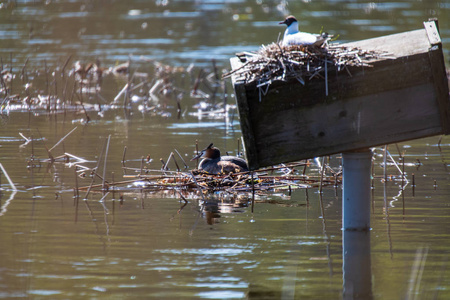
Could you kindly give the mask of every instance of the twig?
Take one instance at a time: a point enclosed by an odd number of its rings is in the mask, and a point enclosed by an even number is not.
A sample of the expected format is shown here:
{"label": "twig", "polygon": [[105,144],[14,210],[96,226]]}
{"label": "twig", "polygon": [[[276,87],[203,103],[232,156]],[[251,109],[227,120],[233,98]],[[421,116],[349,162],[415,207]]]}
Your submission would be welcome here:
{"label": "twig", "polygon": [[56,147],[73,132],[78,128],[76,127],[74,128],[67,134],[56,143],[53,147],[48,150],[49,151],[51,151]]}
{"label": "twig", "polygon": [[29,57],[27,57],[25,62],[22,68],[22,72],[21,70],[22,76],[22,81],[24,84],[27,80],[26,75],[25,77],[26,72],[25,71],[27,64],[29,60]]}
{"label": "twig", "polygon": [[8,181],[10,185],[12,190],[15,191],[17,191],[17,189],[14,184],[13,182],[6,171],[2,164],[0,162],[0,168],[2,171],[2,172]]}
{"label": "twig", "polygon": [[181,193],[178,189],[175,189],[175,191],[177,191],[180,196],[180,197],[187,205],[188,201],[186,199]]}
{"label": "twig", "polygon": [[72,53],[66,60],[61,70],[61,74],[63,78],[64,77],[65,69],[67,66],[69,62],[72,57]]}
{"label": "twig", "polygon": [[194,95],[198,94],[197,93],[198,88],[201,81],[201,76],[203,72],[203,69],[200,69],[196,80],[192,89],[192,92],[190,92]]}
{"label": "twig", "polygon": [[125,167],[126,169],[125,164],[125,157],[127,149],[127,146],[124,146],[124,149],[122,159],[122,167],[124,172],[124,176],[126,172],[125,171]]}
{"label": "twig", "polygon": [[181,155],[178,151],[179,150],[175,149],[174,150],[178,155],[182,161],[185,167],[185,168],[189,168],[189,167],[186,163],[182,156]]}
{"label": "twig", "polygon": [[163,170],[167,170],[168,169],[168,165],[173,155],[173,152],[171,152],[168,158],[166,163],[164,164],[163,165]]}
{"label": "twig", "polygon": [[35,129],[38,131],[38,132],[41,138],[41,140],[43,144],[46,149],[49,156],[50,161],[54,161],[53,154],[52,156],[51,152],[46,145],[46,144],[43,137],[40,132],[38,128]]}
{"label": "twig", "polygon": [[144,156],[142,156],[141,159],[140,171],[139,174],[140,176],[143,175],[143,171],[144,161]]}
{"label": "twig", "polygon": [[102,181],[103,190],[105,190],[105,182],[106,172],[107,160],[109,148],[111,136],[110,134],[108,137],[106,149],[105,154],[104,162],[103,177],[103,183]]}
{"label": "twig", "polygon": [[99,156],[96,167],[92,170],[92,179],[89,187],[84,198],[82,199],[87,200],[89,194],[93,185],[95,178],[94,174],[95,175],[99,176],[98,175],[96,172],[98,169],[100,165],[102,158],[103,153],[106,146],[106,139],[105,142]]}
{"label": "twig", "polygon": [[116,96],[113,101],[113,103],[116,103],[118,100],[122,95],[124,93],[127,91],[129,84],[128,82],[123,88]]}
{"label": "twig", "polygon": [[203,200],[206,201],[203,194],[202,188],[198,183],[193,173],[192,174],[192,170],[189,174],[190,174],[193,179],[193,180],[195,183],[200,193]]}
{"label": "twig", "polygon": [[322,194],[323,180],[325,168],[325,157],[326,156],[322,157],[322,164],[321,169],[320,178],[319,193]]}
{"label": "twig", "polygon": [[23,135],[20,131],[19,134],[24,140],[25,138],[26,143],[29,143],[31,140]]}

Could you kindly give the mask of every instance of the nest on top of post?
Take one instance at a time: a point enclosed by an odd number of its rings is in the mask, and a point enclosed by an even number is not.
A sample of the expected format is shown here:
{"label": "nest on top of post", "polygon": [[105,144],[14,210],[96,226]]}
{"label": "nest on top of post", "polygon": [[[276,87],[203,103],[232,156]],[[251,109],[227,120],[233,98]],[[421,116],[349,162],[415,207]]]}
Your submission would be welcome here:
{"label": "nest on top of post", "polygon": [[293,79],[297,80],[304,85],[308,81],[319,78],[327,81],[327,74],[329,70],[346,71],[351,75],[348,66],[365,67],[370,67],[371,62],[382,57],[385,58],[388,54],[384,52],[371,51],[337,44],[326,44],[321,47],[311,45],[309,46],[295,45],[283,46],[277,43],[273,43],[262,47],[256,52],[244,52],[236,54],[242,62],[242,66],[228,73],[224,74],[224,79],[233,76],[238,80],[242,80],[246,83],[256,83],[258,88],[267,90],[272,82],[277,81],[287,81]]}

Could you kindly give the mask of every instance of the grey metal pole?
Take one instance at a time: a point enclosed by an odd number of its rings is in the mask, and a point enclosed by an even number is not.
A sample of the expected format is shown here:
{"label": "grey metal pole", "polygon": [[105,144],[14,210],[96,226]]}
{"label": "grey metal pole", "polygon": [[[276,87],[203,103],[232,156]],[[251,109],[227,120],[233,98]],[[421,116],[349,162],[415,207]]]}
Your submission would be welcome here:
{"label": "grey metal pole", "polygon": [[371,195],[371,164],[372,152],[368,149],[356,152],[347,152],[342,154],[343,162],[343,186],[342,209],[342,225],[344,230],[360,230],[358,231],[370,230],[370,217]]}

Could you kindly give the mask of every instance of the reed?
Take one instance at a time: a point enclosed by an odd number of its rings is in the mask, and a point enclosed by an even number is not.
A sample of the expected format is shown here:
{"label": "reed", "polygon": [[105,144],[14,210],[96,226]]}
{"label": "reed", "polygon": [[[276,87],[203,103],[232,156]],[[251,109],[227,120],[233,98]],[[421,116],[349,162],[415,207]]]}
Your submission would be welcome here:
{"label": "reed", "polygon": [[22,84],[26,84],[24,83],[28,82],[28,79],[26,71],[26,67],[28,63],[29,59],[29,57],[27,57],[21,70],[21,74]]}
{"label": "reed", "polygon": [[6,170],[0,162],[0,172],[1,170],[0,176],[2,172],[3,174],[7,180],[10,186],[13,191],[17,191],[17,189],[14,184],[10,177],[9,176]]}
{"label": "reed", "polygon": [[102,187],[103,191],[106,191],[106,177],[107,161],[109,149],[111,137],[111,135],[109,135],[107,141],[107,143],[105,153],[104,163],[103,172],[103,176]]}

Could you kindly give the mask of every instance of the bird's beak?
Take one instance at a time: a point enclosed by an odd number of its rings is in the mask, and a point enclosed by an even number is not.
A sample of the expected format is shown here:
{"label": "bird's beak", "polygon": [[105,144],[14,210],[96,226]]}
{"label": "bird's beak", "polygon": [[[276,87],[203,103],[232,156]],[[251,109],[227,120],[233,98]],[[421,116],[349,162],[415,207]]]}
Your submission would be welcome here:
{"label": "bird's beak", "polygon": [[205,151],[203,149],[199,154],[192,158],[191,161],[193,161],[202,157],[203,156]]}
{"label": "bird's beak", "polygon": [[280,26],[282,24],[286,24],[286,20],[279,22]]}

